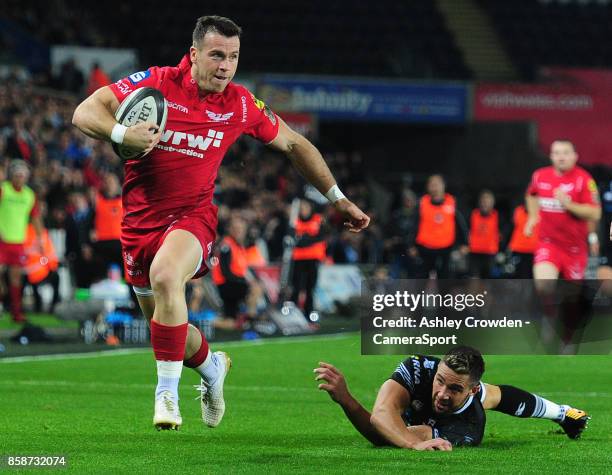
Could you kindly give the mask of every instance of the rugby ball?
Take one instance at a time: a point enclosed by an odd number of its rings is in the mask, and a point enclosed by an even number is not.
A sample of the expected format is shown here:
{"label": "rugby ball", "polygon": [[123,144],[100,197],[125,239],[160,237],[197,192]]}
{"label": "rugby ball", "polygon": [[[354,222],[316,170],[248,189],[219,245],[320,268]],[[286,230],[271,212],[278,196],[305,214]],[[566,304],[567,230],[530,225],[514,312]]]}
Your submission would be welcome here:
{"label": "rugby ball", "polygon": [[[142,122],[151,122],[158,125],[161,133],[163,133],[166,123],[168,111],[167,102],[163,95],[159,90],[148,87],[144,87],[136,90],[129,94],[121,103],[115,114],[115,119],[121,124],[128,127],[135,125]],[[124,160],[139,159],[147,154],[138,152],[122,144],[112,143],[115,153]]]}

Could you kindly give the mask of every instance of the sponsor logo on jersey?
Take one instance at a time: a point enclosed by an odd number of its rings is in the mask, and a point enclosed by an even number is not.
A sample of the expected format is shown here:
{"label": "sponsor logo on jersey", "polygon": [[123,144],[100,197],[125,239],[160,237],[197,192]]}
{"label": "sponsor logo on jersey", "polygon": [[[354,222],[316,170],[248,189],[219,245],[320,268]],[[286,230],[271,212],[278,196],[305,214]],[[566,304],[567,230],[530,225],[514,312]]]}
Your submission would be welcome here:
{"label": "sponsor logo on jersey", "polygon": [[566,193],[568,193],[574,190],[574,184],[572,183],[568,183],[566,184],[561,184],[559,185],[559,189]]}
{"label": "sponsor logo on jersey", "polygon": [[265,103],[261,100],[257,98],[252,94],[251,95],[251,96],[255,105],[259,110],[263,110],[265,106]]}
{"label": "sponsor logo on jersey", "polygon": [[206,113],[210,120],[216,122],[227,122],[234,114],[234,112],[227,113],[225,114],[211,112],[213,111],[206,110]]}
{"label": "sponsor logo on jersey", "polygon": [[563,206],[559,200],[555,198],[548,198],[540,197],[539,202],[540,208],[544,211],[550,212],[561,213],[566,212]]}
{"label": "sponsor logo on jersey", "polygon": [[542,182],[537,184],[537,187],[542,190],[551,190],[552,188],[552,184],[548,183],[544,183]]}
{"label": "sponsor logo on jersey", "polygon": [[128,78],[133,85],[134,85],[149,77],[151,73],[148,69],[147,71],[142,71],[134,73],[128,76]]}
{"label": "sponsor logo on jersey", "polygon": [[414,383],[416,384],[420,384],[420,373],[421,367],[420,363],[417,359],[413,359],[413,367],[414,371],[413,373],[414,379]]}
{"label": "sponsor logo on jersey", "polygon": [[[213,129],[209,130],[206,137],[200,135],[196,135],[183,132],[178,132],[166,128],[159,141],[173,146],[158,145],[156,147],[169,152],[176,152],[195,157],[204,158],[203,154],[195,150],[207,151],[209,147],[220,148],[224,133]],[[188,148],[179,148],[173,147],[187,144]]]}
{"label": "sponsor logo on jersey", "polygon": [[246,102],[246,98],[245,96],[241,96],[242,114],[242,121],[240,122],[245,123],[247,120],[247,111],[248,111]]}
{"label": "sponsor logo on jersey", "polygon": [[129,84],[123,79],[119,80],[115,84],[120,92],[122,93],[120,94],[126,95],[133,91],[132,90]]}
{"label": "sponsor logo on jersey", "polygon": [[126,270],[129,276],[140,276],[143,272],[140,268],[139,263],[135,262],[133,256],[128,252],[124,252],[123,254],[126,265]]}
{"label": "sponsor logo on jersey", "polygon": [[189,113],[189,109],[185,106],[180,104],[174,103],[176,102],[167,101],[168,107],[172,108],[181,112],[187,114]]}

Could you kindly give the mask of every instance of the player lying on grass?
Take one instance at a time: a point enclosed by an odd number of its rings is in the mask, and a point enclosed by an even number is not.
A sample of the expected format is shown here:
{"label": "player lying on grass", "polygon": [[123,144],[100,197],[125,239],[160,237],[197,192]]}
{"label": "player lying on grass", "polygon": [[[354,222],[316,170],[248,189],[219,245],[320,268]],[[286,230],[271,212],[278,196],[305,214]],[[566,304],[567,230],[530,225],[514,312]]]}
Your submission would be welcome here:
{"label": "player lying on grass", "polygon": [[323,381],[317,388],[327,391],[332,399],[340,405],[353,425],[364,437],[375,445],[387,445],[418,450],[452,450],[452,446],[477,446],[482,441],[485,423],[485,410],[490,409],[518,417],[531,417],[549,419],[557,422],[568,436],[573,439],[580,437],[590,418],[584,411],[565,405],[558,405],[539,396],[514,387],[505,385],[497,386],[484,383],[479,380],[484,372],[484,360],[478,350],[464,346],[451,349],[442,359],[431,356],[411,356],[401,363],[379,390],[371,415],[350,393],[344,377],[340,371],[330,364],[322,362],[314,369],[316,380]]}

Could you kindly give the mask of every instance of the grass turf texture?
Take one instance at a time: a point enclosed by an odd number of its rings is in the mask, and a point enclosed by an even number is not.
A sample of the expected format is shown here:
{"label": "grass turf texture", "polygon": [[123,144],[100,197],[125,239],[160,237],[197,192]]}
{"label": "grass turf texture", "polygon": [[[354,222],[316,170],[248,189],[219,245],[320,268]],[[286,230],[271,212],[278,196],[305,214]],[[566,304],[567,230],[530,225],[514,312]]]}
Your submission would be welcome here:
{"label": "grass turf texture", "polygon": [[576,442],[557,432],[558,426],[547,420],[519,419],[489,411],[483,446],[443,452],[420,452],[388,448],[374,448],[355,431],[339,407],[325,393],[317,390],[312,370],[320,359],[331,362],[345,372],[352,393],[370,409],[379,386],[391,373],[400,358],[394,356],[362,357],[357,334],[338,337],[305,339],[285,339],[259,344],[255,343],[215,345],[215,349],[227,349],[235,364],[226,381],[227,411],[222,425],[212,430],[200,423],[200,408],[191,385],[199,382],[194,372],[185,368],[181,385],[181,407],[184,423],[180,431],[156,432],[152,426],[154,363],[151,352],[42,361],[0,362],[0,454],[66,454],[70,472],[83,473],[403,473],[609,473],[612,438],[609,429],[612,423],[610,379],[612,359],[606,356],[561,357],[543,356],[531,357],[487,356],[486,382],[516,385],[562,403],[568,403],[589,411],[594,417],[582,439]]}

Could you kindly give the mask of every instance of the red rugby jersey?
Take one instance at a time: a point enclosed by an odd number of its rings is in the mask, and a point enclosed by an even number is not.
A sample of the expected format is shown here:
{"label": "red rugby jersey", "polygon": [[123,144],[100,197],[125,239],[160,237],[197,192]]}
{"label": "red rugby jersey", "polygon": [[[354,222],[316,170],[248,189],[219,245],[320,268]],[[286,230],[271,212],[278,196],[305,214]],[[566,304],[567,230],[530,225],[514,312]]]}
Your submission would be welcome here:
{"label": "red rugby jersey", "polygon": [[574,202],[582,204],[589,204],[596,205],[599,201],[596,183],[588,172],[577,165],[567,172],[562,174],[558,173],[553,166],[539,168],[533,173],[531,182],[527,191],[531,195],[537,196],[539,203],[540,226],[539,231],[539,241],[554,244],[574,252],[586,252],[588,231],[587,220],[581,219],[564,209],[558,199],[554,199],[554,191],[559,188],[569,195]]}
{"label": "red rugby jersey", "polygon": [[154,150],[141,159],[126,161],[123,190],[124,228],[137,228],[144,231],[166,226],[180,215],[199,207],[208,205],[212,200],[214,184],[220,164],[228,148],[244,133],[267,144],[275,139],[279,128],[278,117],[261,101],[257,99],[243,86],[229,82],[224,92],[201,95],[197,85],[191,74],[191,62],[186,54],[177,67],[152,67],[145,71],[135,73],[109,86],[120,102],[133,91],[142,87],[152,87],[161,91],[168,102],[168,114],[166,128]]}

